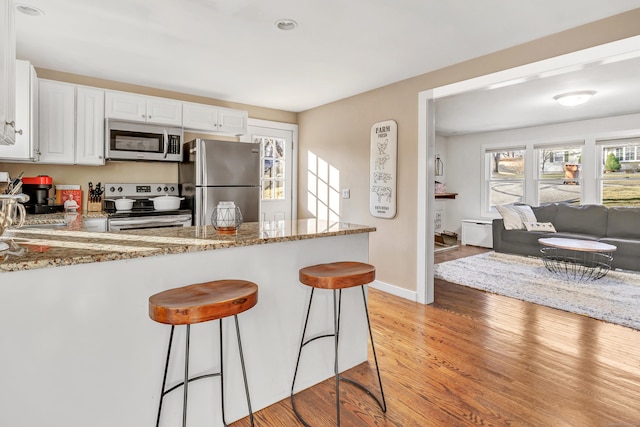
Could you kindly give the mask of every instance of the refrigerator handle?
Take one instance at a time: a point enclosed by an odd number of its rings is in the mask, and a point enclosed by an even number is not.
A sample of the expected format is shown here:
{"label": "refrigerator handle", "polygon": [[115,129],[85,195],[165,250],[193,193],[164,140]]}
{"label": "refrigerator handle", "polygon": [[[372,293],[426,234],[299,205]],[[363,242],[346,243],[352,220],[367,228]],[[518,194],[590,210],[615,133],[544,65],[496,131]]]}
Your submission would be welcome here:
{"label": "refrigerator handle", "polygon": [[163,157],[163,158],[167,158],[169,143],[168,132],[166,128],[163,131],[164,144]]}
{"label": "refrigerator handle", "polygon": [[204,186],[208,186],[208,181],[206,171],[208,170],[207,165],[207,159],[206,144],[197,139],[197,156],[196,165],[198,165],[198,159],[201,167],[199,171],[196,171],[200,180],[200,185]]}
{"label": "refrigerator handle", "polygon": [[201,199],[202,203],[200,203],[199,213],[199,218],[198,225],[204,226],[207,224],[206,211],[208,205],[207,200],[207,189],[205,188],[202,188],[198,189],[202,192],[202,196]]}

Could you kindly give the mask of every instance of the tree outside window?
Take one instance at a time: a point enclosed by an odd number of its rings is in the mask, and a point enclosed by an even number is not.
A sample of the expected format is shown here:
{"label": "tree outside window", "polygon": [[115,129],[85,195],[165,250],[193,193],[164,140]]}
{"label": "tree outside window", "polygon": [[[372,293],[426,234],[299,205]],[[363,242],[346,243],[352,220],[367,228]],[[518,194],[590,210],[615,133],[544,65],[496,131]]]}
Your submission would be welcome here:
{"label": "tree outside window", "polygon": [[623,139],[604,141],[598,141],[602,151],[602,163],[600,167],[599,179],[600,183],[600,195],[602,204],[608,206],[640,206],[640,161],[637,156],[638,150],[640,146],[640,138],[631,138],[627,139]]}
{"label": "tree outside window", "polygon": [[490,208],[501,205],[520,202],[524,200],[525,149],[500,149],[486,151],[485,160],[490,167],[487,182]]}

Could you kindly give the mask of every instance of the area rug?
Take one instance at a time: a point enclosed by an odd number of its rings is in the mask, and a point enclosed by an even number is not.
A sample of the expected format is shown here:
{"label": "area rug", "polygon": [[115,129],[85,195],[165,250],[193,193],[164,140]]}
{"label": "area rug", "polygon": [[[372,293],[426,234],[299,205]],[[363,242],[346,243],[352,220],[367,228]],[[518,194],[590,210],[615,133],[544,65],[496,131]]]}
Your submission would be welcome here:
{"label": "area rug", "polygon": [[450,282],[579,314],[640,330],[640,275],[631,272],[611,271],[603,278],[593,281],[577,282],[556,275],[546,270],[541,259],[490,252],[437,264],[433,267],[435,277]]}

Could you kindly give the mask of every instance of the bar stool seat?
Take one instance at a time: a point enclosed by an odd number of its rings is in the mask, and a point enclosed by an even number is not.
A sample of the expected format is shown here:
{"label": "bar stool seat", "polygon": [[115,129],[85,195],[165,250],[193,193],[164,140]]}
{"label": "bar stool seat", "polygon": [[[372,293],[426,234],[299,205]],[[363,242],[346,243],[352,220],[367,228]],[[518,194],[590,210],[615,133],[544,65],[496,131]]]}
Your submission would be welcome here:
{"label": "bar stool seat", "polygon": [[[258,287],[255,283],[243,280],[219,280],[209,282],[190,285],[161,292],[149,297],[149,317],[156,322],[171,325],[164,375],[157,417],[157,427],[160,422],[162,403],[165,395],[182,386],[183,390],[183,426],[186,426],[187,412],[188,384],[193,381],[216,376],[220,377],[222,416],[224,425],[227,425],[224,408],[223,353],[222,319],[230,316],[234,317],[241,364],[242,368],[247,402],[252,426],[253,419],[237,315],[248,310],[257,304],[258,296]],[[220,371],[191,378],[189,376],[189,351],[190,325],[205,322],[219,319],[219,343]],[[184,381],[166,390],[166,382],[175,325],[186,325],[185,362]]]}
{"label": "bar stool seat", "polygon": [[[375,280],[375,267],[366,263],[347,261],[321,264],[305,267],[299,270],[299,279],[301,283],[312,288],[308,306],[292,384],[290,397],[293,409],[297,417],[306,427],[310,426],[299,413],[295,404],[294,393],[296,380],[303,347],[317,339],[330,337],[334,337],[334,364],[337,424],[340,427],[340,405],[339,384],[340,380],[346,381],[358,387],[372,397],[378,404],[384,413],[386,410],[386,403],[384,395],[368,312],[367,302],[364,287]],[[380,399],[368,389],[358,382],[340,375],[338,364],[338,351],[342,289],[361,286],[364,308],[376,369],[381,398]],[[314,292],[316,289],[333,290],[334,333],[321,335],[306,339],[307,326],[312,305]]]}

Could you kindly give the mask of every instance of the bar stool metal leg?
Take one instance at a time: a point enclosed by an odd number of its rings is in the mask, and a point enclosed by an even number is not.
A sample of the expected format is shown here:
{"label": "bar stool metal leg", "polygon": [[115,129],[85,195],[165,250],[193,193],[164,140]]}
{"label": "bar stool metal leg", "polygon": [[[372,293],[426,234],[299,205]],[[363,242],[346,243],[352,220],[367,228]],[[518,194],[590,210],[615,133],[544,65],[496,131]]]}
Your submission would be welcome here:
{"label": "bar stool metal leg", "polygon": [[374,399],[378,404],[385,414],[387,409],[383,390],[377,357],[375,349],[371,327],[368,313],[368,309],[364,290],[364,286],[362,286],[362,293],[364,308],[368,326],[369,338],[371,343],[374,360],[376,367],[377,376],[379,384],[381,396],[381,400],[369,389],[360,383],[354,380],[341,376],[340,377],[341,380],[348,382],[354,385],[362,390]]}
{"label": "bar stool metal leg", "polygon": [[381,407],[385,414],[387,409],[381,378],[375,347],[372,332],[368,310],[368,306],[366,298],[364,286],[361,287],[362,292],[363,302],[369,333],[370,340],[375,363],[376,367],[377,376],[381,393],[382,403],[377,397],[367,390],[367,392],[373,396]]}
{"label": "bar stool metal leg", "polygon": [[336,290],[333,290],[333,300],[334,322],[334,334],[335,338],[334,353],[334,368],[335,378],[336,400],[336,406],[337,426],[340,427],[340,399],[339,384],[340,380],[338,355],[339,341],[340,313],[341,303],[341,289],[338,293],[338,308],[336,305]]}
{"label": "bar stool metal leg", "polygon": [[290,400],[292,405],[293,410],[296,416],[302,423],[306,427],[310,427],[302,417],[297,410],[295,403],[294,396],[294,392],[295,384],[303,347],[308,343],[314,340],[314,339],[321,338],[320,336],[313,338],[306,342],[305,343],[306,332],[310,315],[310,311],[312,305],[315,288],[312,288],[311,290],[308,307],[306,312],[304,325],[297,358],[296,365],[294,372],[290,396]]}
{"label": "bar stool metal leg", "polygon": [[184,376],[183,397],[183,427],[186,427],[187,415],[188,390],[189,376],[189,358],[190,336],[190,326],[188,323],[186,326],[186,333],[185,356],[185,372]]}
{"label": "bar stool metal leg", "polygon": [[249,412],[250,420],[250,425],[253,427],[254,425],[254,418],[252,410],[249,392],[248,382],[247,378],[242,346],[239,325],[237,315],[234,315],[236,330],[239,352],[244,381],[247,404]]}
{"label": "bar stool metal leg", "polygon": [[[254,427],[254,417],[251,405],[248,383],[245,365],[238,320],[237,315],[234,315],[236,334],[243,377],[246,399],[249,412],[250,421],[250,425]],[[224,389],[223,349],[223,344],[222,319],[220,319],[220,346],[219,344],[220,352],[220,374],[222,415],[224,427],[228,427],[228,423],[226,422],[225,407]]]}
{"label": "bar stool metal leg", "polygon": [[227,427],[228,425],[226,421],[225,408],[224,385],[224,368],[223,353],[224,355],[223,346],[223,332],[222,319],[219,319],[219,352],[220,370],[219,374],[220,378],[221,405],[222,418],[224,427]]}
{"label": "bar stool metal leg", "polygon": [[363,302],[368,328],[369,338],[372,348],[378,381],[380,389],[381,399],[366,387],[358,382],[340,375],[338,358],[339,354],[339,340],[342,290],[333,290],[334,334],[329,334],[319,335],[305,340],[306,334],[315,288],[312,288],[304,324],[291,390],[290,400],[295,414],[305,427],[311,427],[299,413],[295,404],[294,394],[295,384],[303,347],[313,341],[317,339],[328,337],[334,337],[334,364],[336,399],[336,404],[337,426],[341,426],[339,387],[339,381],[342,380],[350,383],[362,390],[376,401],[385,414],[387,409],[381,378],[368,311],[364,286],[361,286]]}
{"label": "bar stool metal leg", "polygon": [[156,427],[159,427],[160,420],[163,400],[165,394],[166,380],[167,376],[170,357],[173,338],[175,326],[172,324],[168,345],[164,373],[159,403],[157,418]]}

